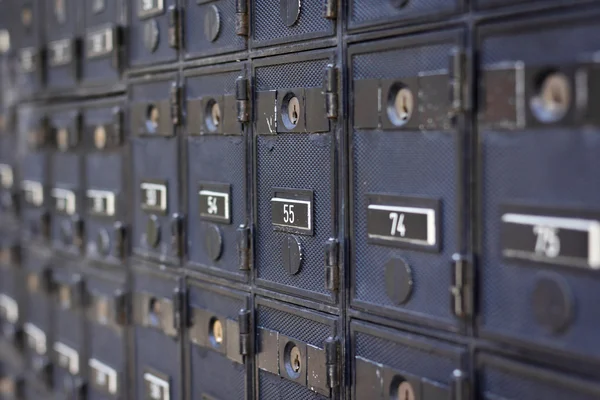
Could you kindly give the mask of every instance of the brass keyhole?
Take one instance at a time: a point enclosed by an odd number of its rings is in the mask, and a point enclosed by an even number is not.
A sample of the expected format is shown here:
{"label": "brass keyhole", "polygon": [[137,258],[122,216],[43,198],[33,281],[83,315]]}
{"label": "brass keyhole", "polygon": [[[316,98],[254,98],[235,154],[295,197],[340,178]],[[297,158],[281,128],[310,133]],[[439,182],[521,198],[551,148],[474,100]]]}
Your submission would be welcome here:
{"label": "brass keyhole", "polygon": [[393,85],[389,93],[387,111],[389,120],[396,126],[402,126],[407,123],[410,119],[414,110],[414,97],[412,91],[407,87],[402,84],[398,83]]}
{"label": "brass keyhole", "polygon": [[221,117],[221,112],[220,107],[218,103],[214,103],[211,108],[211,114],[212,122],[215,127],[218,127],[220,123]]}
{"label": "brass keyhole", "polygon": [[415,400],[415,396],[414,391],[412,386],[409,382],[405,381],[399,384],[397,394],[397,400]]}
{"label": "brass keyhole", "polygon": [[301,370],[302,366],[301,361],[301,354],[299,349],[295,346],[291,349],[290,354],[290,364],[293,372],[297,373]]}
{"label": "brass keyhole", "polygon": [[147,324],[153,327],[157,327],[157,328],[161,326],[161,312],[162,314],[161,304],[160,300],[156,298],[150,298],[148,304]]}
{"label": "brass keyhole", "polygon": [[27,6],[22,9],[21,13],[21,17],[22,25],[26,27],[27,27],[31,26],[33,18],[33,14],[31,9]]}
{"label": "brass keyhole", "polygon": [[570,90],[569,83],[565,76],[561,74],[551,74],[543,81],[541,94],[544,104],[549,111],[556,112],[565,112],[570,102]]}
{"label": "brass keyhole", "polygon": [[215,343],[219,345],[222,343],[224,338],[223,331],[222,323],[217,319],[215,319],[212,325],[212,336],[214,340]]}
{"label": "brass keyhole", "polygon": [[397,93],[395,103],[396,112],[399,119],[403,121],[407,121],[410,117],[412,113],[413,109],[413,96],[411,91],[407,88],[403,88]]}
{"label": "brass keyhole", "polygon": [[100,150],[105,148],[107,143],[107,135],[105,127],[101,125],[100,125],[95,128],[94,133],[94,143],[96,148]]}
{"label": "brass keyhole", "polygon": [[538,120],[548,123],[555,122],[563,118],[571,106],[572,101],[571,86],[570,82],[567,76],[559,72],[553,72],[544,77],[538,87],[538,94],[532,99],[531,103],[532,111]]}
{"label": "brass keyhole", "polygon": [[300,113],[300,105],[299,101],[297,97],[293,97],[289,99],[288,106],[287,105],[288,111],[288,117],[291,124],[295,126],[298,122]]}
{"label": "brass keyhole", "polygon": [[159,122],[160,118],[160,114],[159,110],[156,106],[151,104],[152,105],[148,105],[146,112],[146,118],[147,116],[146,124],[146,128],[149,133],[155,133],[158,127]]}
{"label": "brass keyhole", "polygon": [[58,148],[62,151],[66,151],[69,147],[69,133],[67,129],[65,128],[60,128],[57,132],[57,137],[56,137]]}

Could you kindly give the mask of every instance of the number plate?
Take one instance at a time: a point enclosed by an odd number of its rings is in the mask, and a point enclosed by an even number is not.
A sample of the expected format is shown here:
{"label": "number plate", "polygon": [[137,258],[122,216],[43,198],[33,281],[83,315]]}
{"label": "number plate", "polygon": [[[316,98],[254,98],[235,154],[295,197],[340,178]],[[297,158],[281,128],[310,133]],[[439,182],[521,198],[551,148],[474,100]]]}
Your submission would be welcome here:
{"label": "number plate", "polygon": [[150,400],[170,400],[170,388],[169,379],[167,375],[155,373],[146,372],[144,373],[145,391],[145,399]]}
{"label": "number plate", "polygon": [[93,215],[113,217],[116,212],[115,194],[110,191],[101,190],[97,190],[89,189],[86,193],[88,204],[88,212]]}
{"label": "number plate", "polygon": [[166,213],[167,207],[167,185],[160,183],[147,181],[141,183],[140,187],[141,191],[141,206],[143,210],[162,213]]}
{"label": "number plate", "polygon": [[381,195],[367,195],[367,230],[368,242],[378,244],[438,251],[440,247],[440,240],[439,213],[440,205],[439,200]]}
{"label": "number plate", "polygon": [[118,391],[118,375],[116,370],[96,359],[92,358],[89,361],[91,383],[96,388],[101,391],[112,395],[116,395]]}
{"label": "number plate", "polygon": [[49,66],[54,67],[66,65],[70,64],[73,58],[73,53],[72,42],[69,38],[48,43],[49,45],[49,56],[48,60]]}
{"label": "number plate", "polygon": [[39,328],[35,325],[31,323],[24,323],[24,329],[26,337],[27,346],[34,351],[39,355],[45,355],[47,351],[46,340],[46,334]]}
{"label": "number plate", "polygon": [[18,321],[19,315],[19,311],[17,302],[12,298],[4,294],[0,294],[0,315],[7,321],[12,324],[14,324]]}
{"label": "number plate", "polygon": [[199,210],[201,219],[228,224],[231,224],[230,203],[231,186],[227,184],[219,184],[199,183]]}
{"label": "number plate", "polygon": [[22,187],[24,201],[29,204],[33,206],[38,207],[42,206],[44,201],[44,193],[43,186],[41,183],[34,181],[23,181],[21,184],[21,189]]}
{"label": "number plate", "polygon": [[274,230],[287,232],[291,232],[308,235],[313,235],[313,192],[305,190],[276,189],[271,199],[272,219],[272,223]]}
{"label": "number plate", "polygon": [[[600,221],[563,213],[541,213],[535,210],[511,209],[503,213],[501,219],[502,228],[501,233],[501,249],[504,258],[539,262],[581,268],[600,269]],[[534,211],[533,213],[518,211]]]}
{"label": "number plate", "polygon": [[102,57],[111,54],[114,48],[114,36],[112,27],[99,30],[88,32],[86,39],[86,57],[90,59]]}
{"label": "number plate", "polygon": [[137,0],[139,5],[138,14],[139,18],[148,18],[160,14],[164,11],[164,4],[163,0]]}
{"label": "number plate", "polygon": [[13,170],[11,166],[6,164],[0,164],[0,183],[3,189],[11,189],[13,185],[14,179]]}
{"label": "number plate", "polygon": [[57,355],[57,361],[59,366],[64,369],[69,371],[70,374],[75,375],[79,374],[79,355],[77,351],[70,347],[60,342],[56,342],[53,347]]}
{"label": "number plate", "polygon": [[51,193],[51,194],[54,199],[54,204],[56,212],[62,213],[68,215],[74,215],[76,212],[76,196],[74,192],[70,190],[59,188],[54,188]]}
{"label": "number plate", "polygon": [[20,50],[19,57],[19,61],[22,71],[28,73],[34,72],[36,69],[36,52],[35,48],[25,48]]}

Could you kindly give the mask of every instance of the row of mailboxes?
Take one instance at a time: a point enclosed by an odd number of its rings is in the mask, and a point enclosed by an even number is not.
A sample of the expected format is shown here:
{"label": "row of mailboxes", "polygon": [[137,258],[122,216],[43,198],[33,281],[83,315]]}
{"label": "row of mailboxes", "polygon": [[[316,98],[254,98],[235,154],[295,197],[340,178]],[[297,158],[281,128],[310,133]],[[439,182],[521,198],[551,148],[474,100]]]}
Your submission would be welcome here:
{"label": "row of mailboxes", "polygon": [[[593,112],[596,72],[595,63],[576,61],[594,53],[595,44],[582,40],[576,48],[567,39],[560,57],[541,54],[528,63],[531,51],[506,44],[530,36],[553,42],[572,31],[588,39],[594,30],[587,17],[573,16],[560,19],[568,28],[559,29],[550,18],[535,24],[488,25],[481,31],[481,89],[475,150],[469,146],[469,103],[465,86],[468,60],[463,50],[464,31],[452,30],[350,45],[348,79],[351,92],[347,132],[341,122],[341,79],[335,54],[327,50],[199,69],[131,79],[127,102],[101,101],[46,109],[27,106],[20,107],[19,142],[24,154],[17,163],[25,238],[46,233],[54,248],[72,256],[84,255],[117,263],[130,249],[135,257],[255,285],[266,290],[337,305],[342,291],[348,290],[353,309],[460,333],[474,317],[480,334],[523,341],[534,338],[538,345],[594,357],[584,345],[592,332],[598,222],[592,164],[597,140]],[[470,236],[480,231],[482,243],[472,243]],[[469,192],[471,177],[478,182],[475,192]],[[348,274],[350,286],[342,284]]]}
{"label": "row of mailboxes", "polygon": [[[3,264],[0,309],[3,337],[1,344],[0,393],[8,398],[42,398],[52,392],[65,398],[100,399],[246,398],[275,399],[285,398],[334,399],[350,398],[399,399],[520,399],[566,397],[585,400],[596,398],[600,392],[596,382],[519,357],[509,357],[481,346],[473,354],[462,340],[454,342],[411,331],[394,329],[354,319],[349,320],[346,339],[342,341],[343,323],[338,316],[243,292],[212,282],[188,279],[139,264],[133,265],[131,285],[125,285],[124,274],[92,272],[80,273],[70,265],[57,265],[58,259],[50,261],[43,252],[32,253],[23,260],[22,270]],[[30,372],[25,373],[17,358],[22,358]]]}
{"label": "row of mailboxes", "polygon": [[[74,88],[78,85],[102,87],[110,91],[123,77],[125,70],[177,62],[180,58],[190,60],[250,50],[259,53],[265,48],[299,43],[309,45],[316,40],[325,41],[335,40],[337,31],[343,29],[351,33],[382,27],[432,21],[440,21],[460,15],[469,9],[463,0],[391,0],[380,2],[352,0],[346,3],[329,0],[265,0],[257,1],[237,0],[233,1],[219,0],[137,0],[133,1],[113,0],[53,0],[48,2],[7,0],[2,3],[2,13],[7,17],[0,17],[4,44],[1,48],[14,54],[18,67],[17,80],[21,95],[27,96],[39,94],[44,87],[56,92]],[[519,7],[520,3],[529,7],[548,2],[481,0],[475,6],[485,11],[502,5]]]}
{"label": "row of mailboxes", "polygon": [[[597,10],[591,9],[476,24],[473,33],[462,25],[416,33],[370,35],[369,40],[352,39],[343,55],[332,41],[319,49],[284,55],[263,54],[213,66],[166,66],[162,71],[126,76],[126,95],[47,103],[42,100],[17,105],[14,119],[5,112],[0,127],[0,263],[24,266],[3,274],[1,296],[4,337],[25,336],[31,364],[49,386],[73,392],[99,378],[105,389],[131,390],[144,398],[182,398],[183,391],[199,398],[423,398],[537,398],[550,389],[581,400],[598,396],[595,384],[521,357],[512,357],[488,344],[508,344],[552,360],[564,357],[597,364],[600,355],[594,346],[600,242],[596,150],[600,143],[594,109],[598,92],[596,29]],[[137,67],[180,59],[172,43],[185,43],[191,58],[218,53],[203,40],[177,42],[168,24],[192,14],[166,13],[173,4],[149,2],[137,23],[130,21],[131,34],[155,40],[129,53]],[[285,1],[280,3],[290,29],[288,41],[325,37],[338,29],[332,18],[314,17],[315,25],[303,25],[316,2],[301,2],[298,11]],[[90,296],[96,286],[117,306],[126,301],[132,309],[127,321],[99,329],[97,343]],[[221,31],[220,7],[239,5],[217,1],[191,5],[212,14],[204,33],[234,53],[247,47],[242,35]],[[280,44],[274,25],[258,18],[264,10],[278,9],[268,1],[255,1],[250,8],[251,47]],[[348,6],[357,30],[378,19],[379,8],[356,1]],[[390,5],[426,15],[424,2],[414,1]],[[118,358],[107,346],[116,334],[128,350]],[[127,361],[132,365],[131,389],[108,376],[124,376]],[[85,287],[86,299],[65,300]],[[437,330],[438,334],[413,332],[414,327]],[[61,330],[61,324],[80,326],[81,330]],[[373,325],[402,325],[406,330]],[[112,283],[94,283],[113,275]],[[145,58],[149,48],[157,59]],[[473,358],[468,347],[479,349]]]}

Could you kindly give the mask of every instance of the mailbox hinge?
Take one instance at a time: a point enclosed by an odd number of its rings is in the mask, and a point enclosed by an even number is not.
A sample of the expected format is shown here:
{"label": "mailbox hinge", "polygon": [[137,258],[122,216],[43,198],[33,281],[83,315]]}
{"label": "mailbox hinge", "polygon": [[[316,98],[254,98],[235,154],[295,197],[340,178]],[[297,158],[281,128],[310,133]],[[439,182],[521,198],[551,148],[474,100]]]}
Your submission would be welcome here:
{"label": "mailbox hinge", "polygon": [[453,266],[452,264],[453,275],[452,279],[453,285],[450,290],[451,292],[451,298],[452,310],[455,315],[460,318],[467,318],[471,316],[473,312],[474,305],[473,292],[472,294],[473,282],[472,264],[465,255],[455,254],[453,256]]}
{"label": "mailbox hinge", "polygon": [[457,369],[452,372],[451,389],[451,400],[466,400],[470,399],[470,384],[469,379],[466,373],[461,370]]}
{"label": "mailbox hinge", "polygon": [[250,344],[250,311],[246,309],[241,309],[238,315],[239,333],[239,352],[243,357],[249,356],[251,351]]}
{"label": "mailbox hinge", "polygon": [[248,0],[236,0],[236,34],[240,36],[248,36],[249,28],[248,29],[249,24],[248,17]]}
{"label": "mailbox hinge", "polygon": [[249,84],[248,79],[240,75],[236,80],[236,97],[237,119],[238,121],[243,123],[249,121]]}
{"label": "mailbox hinge", "polygon": [[449,62],[450,92],[450,117],[453,118],[467,111],[468,107],[467,100],[468,96],[466,96],[467,92],[467,57],[465,51],[462,49],[454,49],[451,53]]}
{"label": "mailbox hinge", "polygon": [[239,269],[245,271],[250,270],[250,255],[251,237],[251,233],[250,228],[246,225],[240,225],[237,230],[237,235],[239,262]]}
{"label": "mailbox hinge", "polygon": [[122,67],[124,56],[124,49],[123,51],[125,41],[124,38],[125,33],[123,27],[119,26],[115,26],[112,30],[112,37],[113,41],[112,46],[113,46],[112,59],[112,66],[118,71],[120,71]]}
{"label": "mailbox hinge", "polygon": [[335,20],[337,17],[337,0],[324,0],[323,9],[323,17],[327,19]]}
{"label": "mailbox hinge", "polygon": [[326,360],[327,382],[328,387],[333,390],[340,386],[340,382],[339,355],[339,349],[340,347],[339,338],[329,337],[324,341],[324,345]]}
{"label": "mailbox hinge", "polygon": [[188,320],[188,298],[186,290],[179,288],[174,290],[172,299],[174,312],[173,317],[173,326],[176,331],[180,334],[185,328],[189,327]]}
{"label": "mailbox hinge", "polygon": [[168,19],[169,23],[168,36],[168,42],[170,47],[176,49],[181,49],[182,26],[181,28],[182,14],[182,10],[173,5],[168,8]]}
{"label": "mailbox hinge", "polygon": [[332,64],[326,66],[325,81],[326,110],[327,118],[332,119],[336,119],[338,116],[338,97],[337,93],[338,89],[338,70],[336,66]]}
{"label": "mailbox hinge", "polygon": [[114,295],[114,311],[115,319],[116,323],[120,326],[127,326],[130,322],[130,311],[128,306],[129,304],[129,294],[120,290],[117,290]]}
{"label": "mailbox hinge", "polygon": [[182,93],[183,91],[181,86],[177,82],[173,82],[171,86],[170,93],[171,116],[172,124],[175,126],[179,126],[181,122],[182,98]]}
{"label": "mailbox hinge", "polygon": [[338,258],[339,244],[338,240],[334,238],[331,238],[326,241],[325,246],[325,285],[326,289],[337,293],[339,286],[339,265]]}

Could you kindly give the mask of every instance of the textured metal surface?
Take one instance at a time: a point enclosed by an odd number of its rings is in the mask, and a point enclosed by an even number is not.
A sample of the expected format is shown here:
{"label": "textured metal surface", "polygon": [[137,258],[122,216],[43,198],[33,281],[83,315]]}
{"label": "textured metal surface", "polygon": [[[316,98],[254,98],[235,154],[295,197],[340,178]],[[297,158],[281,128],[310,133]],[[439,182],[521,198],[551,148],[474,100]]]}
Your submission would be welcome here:
{"label": "textured metal surface", "polygon": [[[598,177],[600,80],[597,0],[0,0],[0,398],[20,399],[235,400],[332,399],[472,400],[599,399],[598,284],[600,261],[600,187]],[[79,356],[79,370],[65,368],[70,348]],[[74,213],[64,208],[69,194],[74,194]]]}

